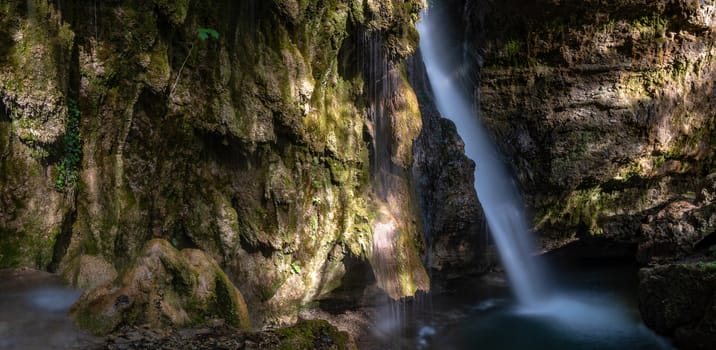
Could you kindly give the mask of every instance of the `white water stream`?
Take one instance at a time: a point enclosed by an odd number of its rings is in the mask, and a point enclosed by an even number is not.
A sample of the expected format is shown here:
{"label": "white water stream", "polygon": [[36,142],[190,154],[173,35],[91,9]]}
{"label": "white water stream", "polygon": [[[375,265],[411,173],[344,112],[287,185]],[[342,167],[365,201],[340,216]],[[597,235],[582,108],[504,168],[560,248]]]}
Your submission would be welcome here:
{"label": "white water stream", "polygon": [[417,25],[421,38],[421,52],[432,87],[438,109],[443,117],[450,119],[455,123],[459,134],[465,144],[465,154],[476,162],[475,187],[489,226],[515,294],[520,302],[525,305],[532,305],[538,302],[542,287],[543,278],[540,269],[532,257],[535,247],[523,209],[522,199],[518,188],[487,132],[478,120],[470,95],[454,82],[460,77],[455,77],[443,51],[440,35],[441,29],[437,20],[428,13],[424,13],[422,22]]}
{"label": "white water stream", "polygon": [[[447,28],[453,19],[438,11],[424,14],[417,27],[421,38],[420,49],[438,109],[442,116],[456,123],[458,133],[464,142],[466,155],[476,162],[475,187],[513,291],[518,303],[513,306],[488,306],[483,315],[467,325],[465,340],[461,348],[481,347],[507,349],[533,348],[564,349],[669,349],[670,345],[645,327],[627,312],[624,307],[603,293],[594,295],[589,292],[569,291],[552,285],[534,254],[536,250],[518,186],[493,143],[489,134],[481,124],[468,89],[462,86],[463,73],[450,58],[462,48],[451,49]],[[490,336],[499,333],[501,340],[491,343]]]}

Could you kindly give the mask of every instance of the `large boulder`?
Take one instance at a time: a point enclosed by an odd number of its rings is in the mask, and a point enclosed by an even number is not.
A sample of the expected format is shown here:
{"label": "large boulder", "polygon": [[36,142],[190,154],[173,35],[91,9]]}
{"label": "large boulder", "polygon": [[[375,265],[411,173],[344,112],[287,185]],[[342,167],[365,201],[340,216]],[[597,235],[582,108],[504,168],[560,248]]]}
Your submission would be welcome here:
{"label": "large boulder", "polygon": [[716,229],[716,204],[714,200],[716,193],[716,174],[710,174],[694,190],[694,194],[687,195],[685,199],[677,199],[667,204],[653,214],[648,215],[643,221],[639,230],[639,242],[636,255],[638,261],[645,264],[651,261],[683,257],[708,247],[713,244],[713,238],[708,238]]}
{"label": "large boulder", "polygon": [[666,265],[642,269],[640,273],[639,296],[639,307],[645,324],[659,333],[672,337],[676,346],[681,349],[712,349],[716,341],[716,262],[700,262]]}
{"label": "large boulder", "polygon": [[72,308],[71,315],[80,327],[97,334],[107,334],[122,325],[140,325],[147,324],[151,327],[160,329],[165,328],[187,326],[203,322],[209,319],[221,319],[234,326],[244,329],[250,329],[250,322],[246,305],[242,296],[213,258],[202,251],[194,249],[177,250],[169,242],[159,239],[153,239],[146,244],[141,254],[119,279],[86,291]]}

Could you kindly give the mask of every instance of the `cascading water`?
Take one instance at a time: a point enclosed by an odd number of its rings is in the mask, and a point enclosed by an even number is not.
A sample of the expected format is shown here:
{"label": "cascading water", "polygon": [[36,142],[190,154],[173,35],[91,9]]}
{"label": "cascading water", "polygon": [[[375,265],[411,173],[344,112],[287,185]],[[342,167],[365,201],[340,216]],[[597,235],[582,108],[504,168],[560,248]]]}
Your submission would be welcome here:
{"label": "cascading water", "polygon": [[418,30],[421,36],[421,52],[432,87],[438,109],[442,115],[455,123],[459,134],[465,143],[465,154],[476,162],[475,187],[489,226],[517,298],[523,304],[529,305],[537,302],[539,295],[543,289],[541,285],[543,278],[539,267],[531,257],[535,249],[530,235],[526,217],[522,209],[522,200],[517,186],[486,131],[475,117],[474,109],[466,91],[454,82],[456,78],[444,60],[437,35],[440,31],[438,25],[431,15],[424,14],[423,21],[418,24]]}
{"label": "cascading water", "polygon": [[497,299],[476,308],[478,316],[465,323],[457,345],[441,344],[444,348],[454,348],[539,349],[669,349],[670,345],[643,326],[638,318],[609,293],[591,290],[574,290],[548,285],[538,259],[533,257],[535,248],[517,184],[511,175],[487,132],[481,125],[467,89],[462,86],[463,74],[450,55],[454,53],[449,46],[448,30],[450,18],[432,12],[423,14],[422,20],[417,26],[421,39],[420,49],[437,107],[442,116],[452,120],[465,144],[465,154],[476,162],[475,187],[517,301],[517,306]]}

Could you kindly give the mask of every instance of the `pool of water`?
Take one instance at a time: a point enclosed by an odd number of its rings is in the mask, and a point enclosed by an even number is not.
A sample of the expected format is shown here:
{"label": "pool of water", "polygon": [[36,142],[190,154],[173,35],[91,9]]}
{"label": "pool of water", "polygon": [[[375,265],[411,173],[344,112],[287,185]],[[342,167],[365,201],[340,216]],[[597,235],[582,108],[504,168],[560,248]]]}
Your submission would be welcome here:
{"label": "pool of water", "polygon": [[0,350],[81,349],[90,347],[96,343],[97,339],[77,329],[68,315],[70,307],[80,297],[80,291],[69,288],[63,285],[59,277],[48,273],[31,270],[0,270]]}
{"label": "pool of water", "polygon": [[497,350],[524,349],[535,350],[548,349],[595,350],[612,349],[647,350],[674,349],[667,339],[659,336],[642,324],[638,311],[636,295],[637,277],[637,268],[629,264],[570,264],[568,268],[552,269],[551,283],[556,291],[533,305],[527,306],[518,305],[506,286],[479,280],[463,281],[450,287],[451,292],[430,298],[428,311],[408,310],[400,335],[386,341],[385,347],[399,349],[460,350],[464,349]]}

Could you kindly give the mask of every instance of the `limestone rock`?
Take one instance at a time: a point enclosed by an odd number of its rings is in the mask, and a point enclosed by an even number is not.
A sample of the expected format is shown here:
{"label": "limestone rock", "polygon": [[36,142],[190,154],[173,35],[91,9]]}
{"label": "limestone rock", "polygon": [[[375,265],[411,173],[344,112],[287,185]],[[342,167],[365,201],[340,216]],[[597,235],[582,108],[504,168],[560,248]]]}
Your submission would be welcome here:
{"label": "limestone rock", "polygon": [[106,284],[87,290],[71,310],[71,315],[80,327],[97,334],[107,334],[122,325],[138,325],[147,324],[156,329],[187,326],[214,318],[219,318],[234,326],[247,330],[251,327],[246,305],[242,296],[214,260],[204,252],[193,249],[185,249],[180,252],[165,240],[155,239],[146,244],[142,254],[127,270],[118,281]]}
{"label": "limestone rock", "polygon": [[639,297],[639,307],[645,323],[650,327],[662,334],[673,337],[675,344],[678,348],[687,350],[696,349],[711,349],[716,342],[716,265],[713,261],[699,263],[684,263],[658,266],[640,270]]}
{"label": "limestone rock", "polygon": [[485,217],[477,197],[474,185],[474,176],[475,164],[464,155],[464,144],[457,133],[455,126],[450,120],[442,118],[431,100],[431,93],[423,64],[417,56],[411,63],[411,84],[415,87],[420,103],[423,128],[414,145],[414,162],[412,171],[416,180],[416,188],[419,195],[425,235],[431,249],[427,258],[429,268],[433,270],[433,276],[440,279],[444,278],[464,276],[468,274],[484,272],[494,262],[487,258],[487,237]]}
{"label": "limestone rock", "polygon": [[695,186],[692,192],[699,194],[690,199],[683,199],[670,202],[653,214],[648,215],[640,226],[638,247],[636,256],[638,261],[646,264],[653,260],[664,259],[673,259],[686,256],[710,247],[707,237],[713,233],[716,228],[716,206],[713,195],[715,183],[713,176],[708,176],[699,186]]}
{"label": "limestone rock", "polygon": [[65,268],[62,272],[64,279],[68,281],[73,285],[81,289],[90,289],[113,282],[117,278],[118,274],[113,265],[100,257],[88,255],[83,255],[78,258],[75,264],[70,264],[71,266]]}
{"label": "limestone rock", "polygon": [[712,95],[716,78],[716,52],[713,48],[715,11],[711,2],[685,0],[648,2],[628,0],[594,1],[539,1],[527,4],[519,1],[480,1],[446,0],[452,17],[461,18],[450,31],[455,39],[444,43],[447,52],[465,47],[464,54],[449,57],[457,74],[477,86],[474,94],[481,118],[518,175],[528,206],[533,212],[536,231],[557,240],[569,240],[587,235],[605,235],[615,240],[637,242],[642,222],[670,203],[684,198],[705,175],[713,172],[716,156],[713,136],[716,132],[712,111],[716,108]]}

